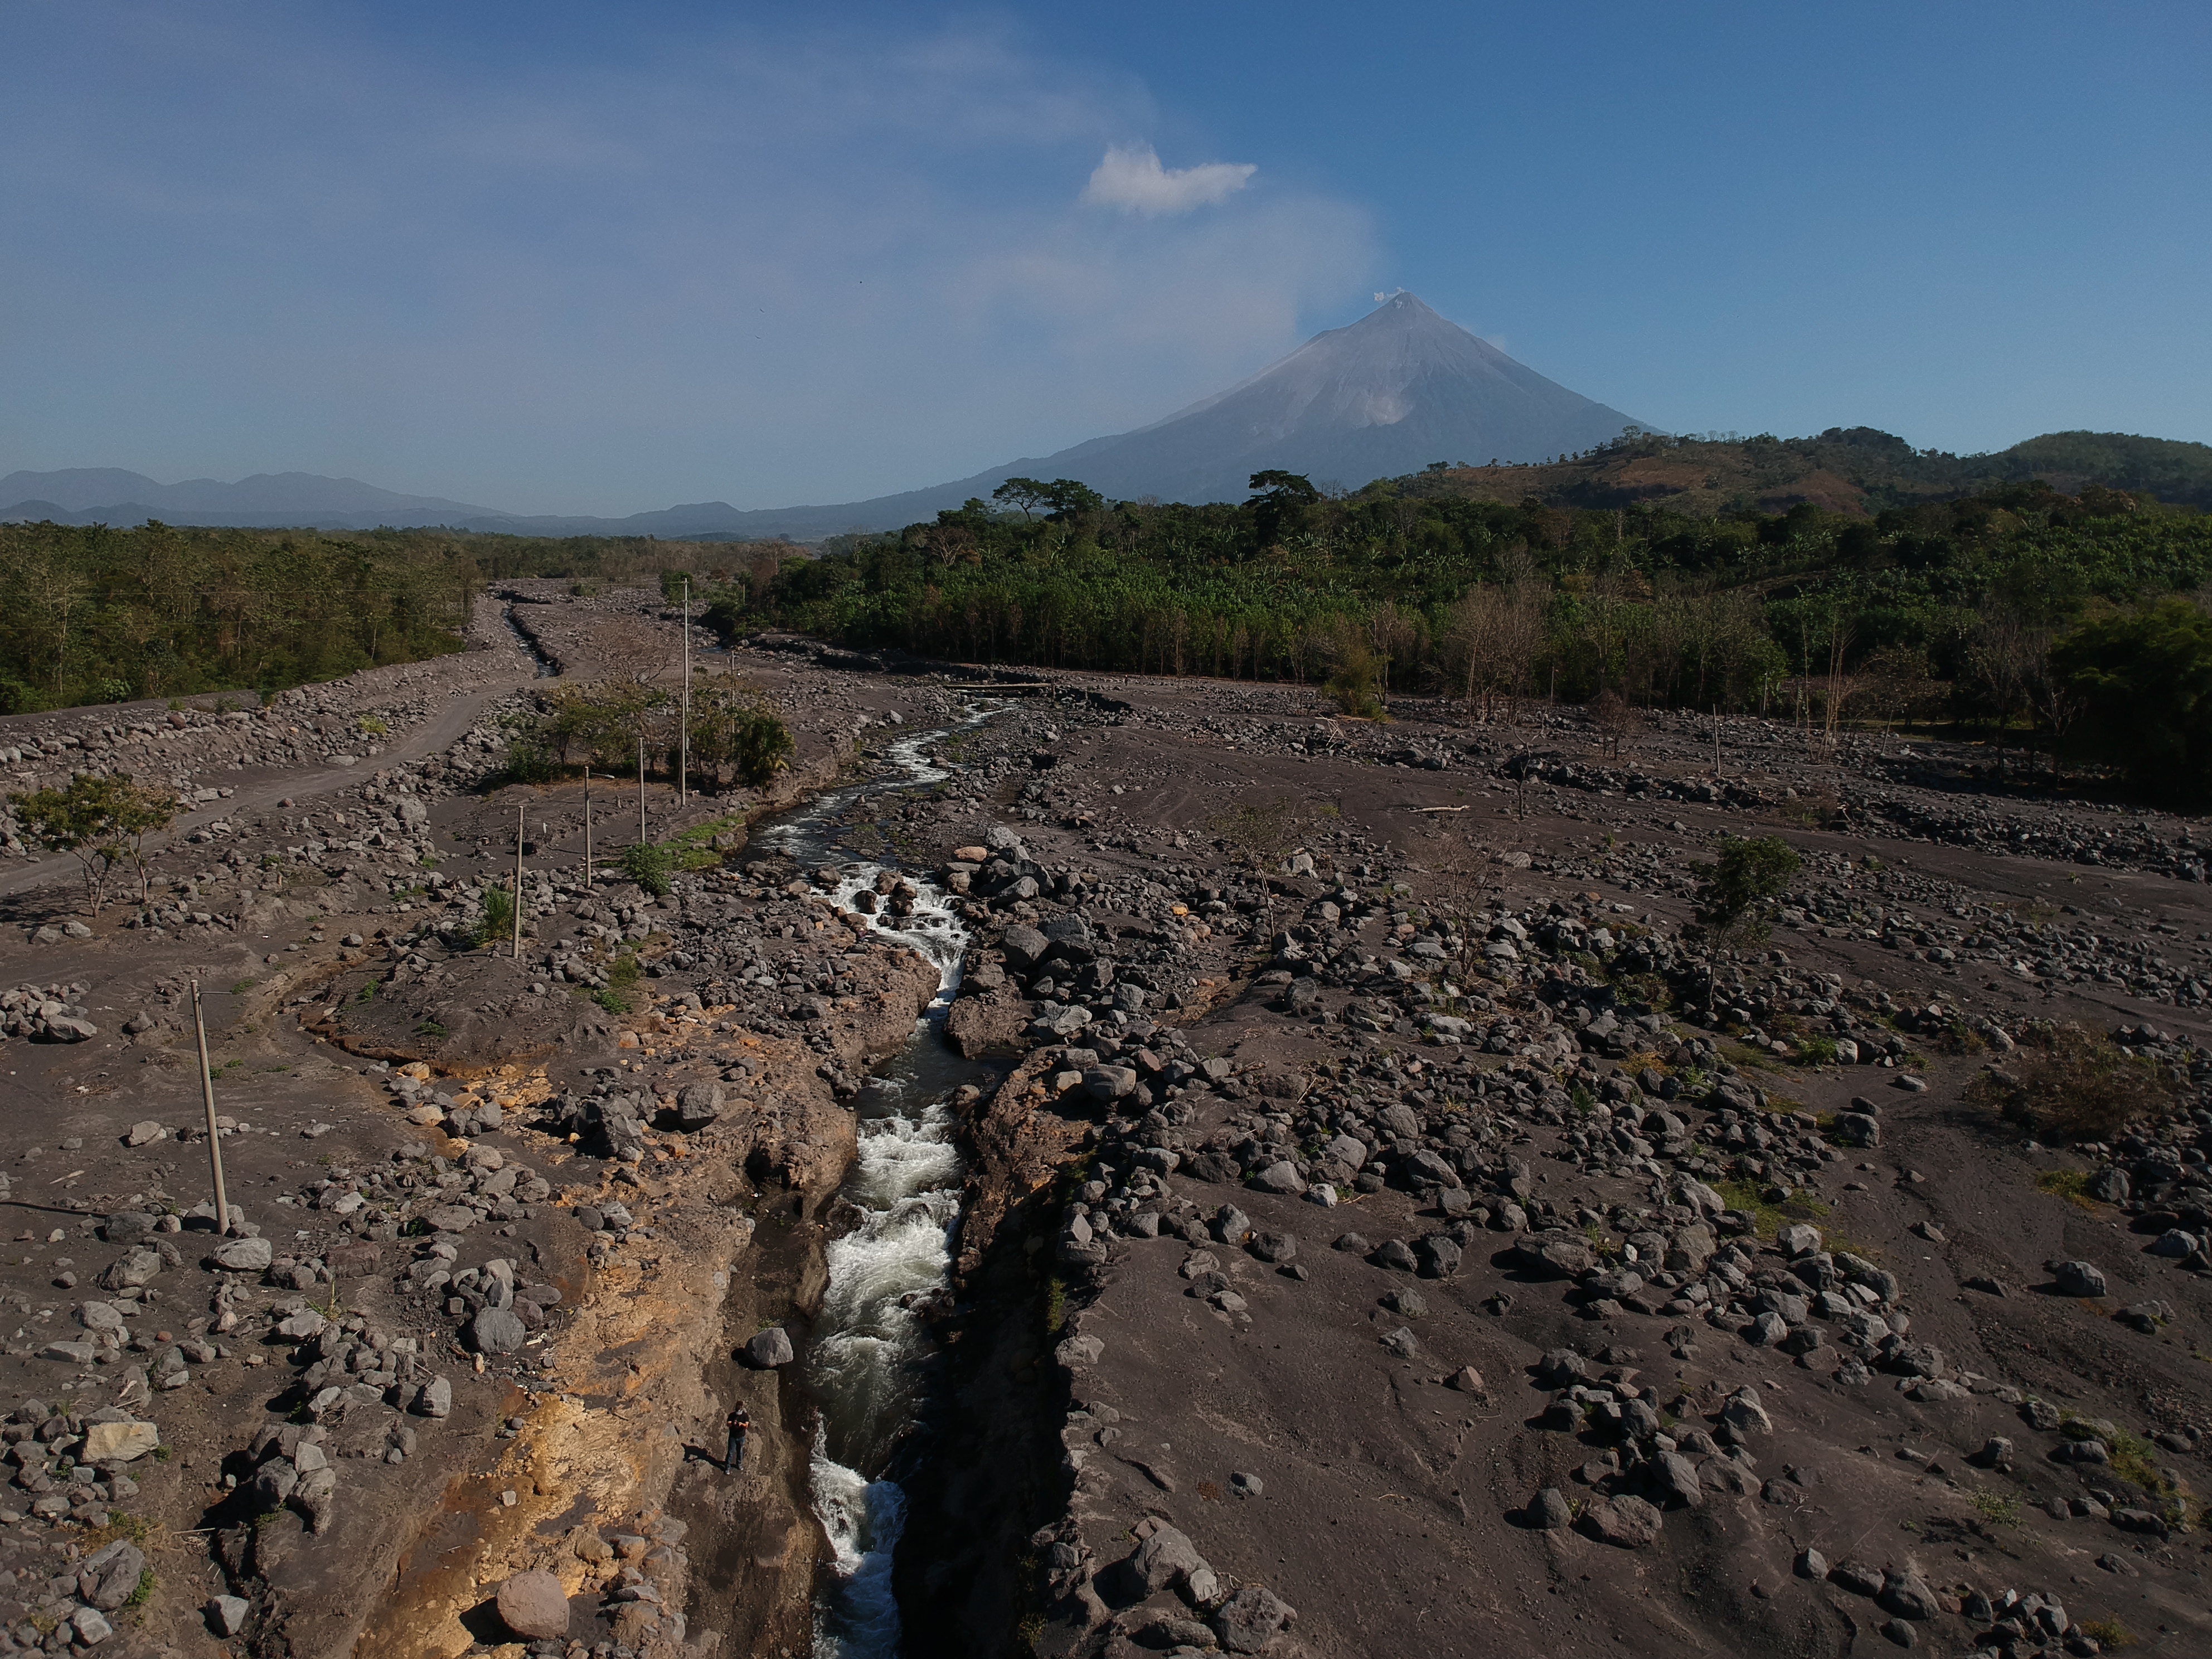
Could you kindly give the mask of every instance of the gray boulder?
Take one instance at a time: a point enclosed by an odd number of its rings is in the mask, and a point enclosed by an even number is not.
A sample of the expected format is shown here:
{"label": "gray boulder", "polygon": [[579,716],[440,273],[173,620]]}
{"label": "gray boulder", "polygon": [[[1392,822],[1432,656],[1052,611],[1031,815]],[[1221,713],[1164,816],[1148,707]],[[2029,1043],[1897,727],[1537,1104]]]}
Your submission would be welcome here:
{"label": "gray boulder", "polygon": [[1188,1536],[1173,1527],[1162,1527],[1139,1543],[1127,1559],[1128,1571],[1144,1595],[1150,1595],[1173,1586],[1208,1567]]}
{"label": "gray boulder", "polygon": [[205,1603],[204,1613],[209,1629],[218,1637],[227,1639],[240,1633],[246,1627],[251,1615],[251,1604],[243,1598],[220,1594]]}
{"label": "gray boulder", "polygon": [[701,1082],[688,1085],[680,1091],[677,1098],[675,1114],[679,1127],[688,1132],[695,1132],[712,1125],[720,1115],[724,1105],[725,1093],[721,1085],[715,1082]]}
{"label": "gray boulder", "polygon": [[1528,1523],[1538,1530],[1562,1530],[1571,1526],[1573,1517],[1569,1502],[1559,1490],[1554,1487],[1547,1487],[1538,1492],[1531,1501],[1526,1512]]}
{"label": "gray boulder", "polygon": [[119,1539],[100,1548],[78,1565],[77,1586],[80,1599],[106,1613],[119,1608],[137,1590],[147,1565],[144,1554],[135,1544]]}
{"label": "gray boulder", "polygon": [[1041,961],[1051,946],[1051,942],[1039,931],[1025,925],[1018,924],[1005,930],[999,942],[1008,964],[1021,972],[1026,972]]}
{"label": "gray boulder", "polygon": [[214,1251],[211,1259],[215,1265],[228,1271],[256,1273],[267,1270],[274,1260],[273,1244],[265,1238],[250,1237],[229,1240]]}
{"label": "gray boulder", "polygon": [[2107,1281],[2103,1271],[2089,1262],[2080,1261],[2061,1261],[2051,1265],[2051,1270],[2061,1294],[2075,1297],[2101,1297],[2107,1294]]}
{"label": "gray boulder", "polygon": [[1212,1624],[1224,1648],[1233,1653],[1261,1653],[1279,1632],[1296,1618],[1295,1610],[1264,1585],[1247,1584],[1239,1589],[1213,1615]]}
{"label": "gray boulder", "polygon": [[775,1327],[754,1335],[744,1346],[743,1352],[746,1364],[756,1369],[775,1369],[792,1364],[795,1358],[795,1351],[788,1333],[782,1327]]}
{"label": "gray boulder", "polygon": [[509,1308],[486,1307],[476,1314],[469,1324],[469,1344],[477,1352],[488,1354],[504,1354],[520,1352],[528,1339],[528,1329],[520,1317]]}
{"label": "gray boulder", "polygon": [[1085,1092],[1094,1101],[1107,1103],[1123,1098],[1133,1092],[1139,1079],[1134,1068],[1118,1065],[1101,1065],[1086,1067],[1081,1075]]}

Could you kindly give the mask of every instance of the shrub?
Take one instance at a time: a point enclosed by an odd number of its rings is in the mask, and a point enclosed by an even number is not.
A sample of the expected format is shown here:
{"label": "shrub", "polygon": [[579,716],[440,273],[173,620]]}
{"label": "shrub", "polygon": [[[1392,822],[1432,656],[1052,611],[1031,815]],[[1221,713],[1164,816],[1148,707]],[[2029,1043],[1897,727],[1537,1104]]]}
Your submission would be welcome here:
{"label": "shrub", "polygon": [[640,842],[625,848],[617,863],[625,876],[657,898],[665,896],[671,890],[671,879],[677,865],[677,851],[667,845]]}
{"label": "shrub", "polygon": [[476,942],[495,946],[511,939],[515,916],[514,896],[506,887],[492,885],[483,889],[481,920],[475,931]]}
{"label": "shrub", "polygon": [[562,775],[562,767],[546,744],[533,735],[523,735],[510,740],[501,769],[499,782],[520,784],[543,784],[556,781]]}
{"label": "shrub", "polygon": [[1778,836],[1751,838],[1724,836],[1715,862],[1692,866],[1698,879],[1695,895],[1697,919],[1716,945],[1729,947],[1756,944],[1767,935],[1763,913],[1787,888],[1802,866],[1796,853]]}
{"label": "shrub", "polygon": [[2016,1063],[2008,1071],[1984,1073],[1969,1094],[2039,1139],[2062,1143],[2104,1140],[2136,1115],[2155,1112],[2170,1104],[2171,1092],[2151,1060],[2123,1054],[2115,1044],[2075,1024],[2030,1030]]}
{"label": "shrub", "polygon": [[737,777],[748,787],[761,787],[788,767],[797,748],[791,731],[783,719],[765,708],[757,708],[737,714],[732,722],[732,759]]}
{"label": "shrub", "polygon": [[1376,720],[1388,717],[1377,692],[1381,667],[1364,638],[1351,630],[1335,645],[1335,669],[1323,688],[1346,715]]}

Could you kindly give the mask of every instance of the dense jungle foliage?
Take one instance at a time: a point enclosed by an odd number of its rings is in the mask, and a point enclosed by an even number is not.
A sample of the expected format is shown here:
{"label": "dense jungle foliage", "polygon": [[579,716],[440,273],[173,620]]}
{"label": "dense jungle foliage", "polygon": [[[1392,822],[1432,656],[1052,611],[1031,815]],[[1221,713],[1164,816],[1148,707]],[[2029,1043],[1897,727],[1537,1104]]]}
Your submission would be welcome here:
{"label": "dense jungle foliage", "polygon": [[[709,592],[708,620],[726,635],[768,625],[802,629],[856,647],[1090,670],[1209,675],[1324,684],[1348,710],[1367,712],[1395,693],[1447,693],[1476,707],[1520,696],[1786,713],[1832,732],[1844,720],[1912,719],[1980,721],[1996,739],[2049,752],[2057,739],[2089,737],[2159,793],[2203,792],[2155,757],[2196,752],[2178,735],[2133,761],[2111,744],[2130,723],[2212,720],[2190,693],[2193,641],[2156,602],[2177,597],[2190,613],[2212,576],[2212,516],[2093,483],[2069,495],[2033,479],[1855,516],[1802,501],[1784,511],[1695,517],[1656,501],[1583,508],[1529,497],[1516,504],[1421,489],[1427,474],[1332,498],[1291,474],[1265,473],[1242,505],[1108,503],[1077,483],[1015,479],[997,494],[895,533],[836,538],[813,556],[760,557]],[[2093,629],[2099,639],[2161,641],[2115,713],[2122,683],[2063,648]]]}

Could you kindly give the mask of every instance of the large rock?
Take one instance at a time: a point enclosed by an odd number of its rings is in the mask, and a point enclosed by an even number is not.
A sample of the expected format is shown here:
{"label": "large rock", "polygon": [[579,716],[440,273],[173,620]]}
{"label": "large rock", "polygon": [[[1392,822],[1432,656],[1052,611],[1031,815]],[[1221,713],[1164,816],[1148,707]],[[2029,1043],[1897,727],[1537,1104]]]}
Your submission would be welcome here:
{"label": "large rock", "polygon": [[1248,1584],[1239,1589],[1215,1613],[1212,1623],[1224,1648],[1233,1653],[1261,1653],[1285,1625],[1296,1619],[1295,1610],[1263,1585]]}
{"label": "large rock", "polygon": [[450,1381],[443,1377],[437,1377],[422,1385],[417,1393],[413,1409],[419,1414],[429,1419],[443,1419],[450,1414],[453,1405],[453,1391]]}
{"label": "large rock", "polygon": [[274,1260],[274,1247],[268,1239],[258,1237],[231,1239],[216,1249],[210,1258],[216,1266],[232,1272],[258,1273],[267,1270]]}
{"label": "large rock", "polygon": [[2077,1297],[2101,1297],[2107,1294],[2107,1281],[2103,1271],[2093,1264],[2081,1261],[2061,1261],[2053,1264],[2051,1269],[2059,1291],[2063,1295]]}
{"label": "large rock", "polygon": [[528,1641],[566,1637],[569,1627],[569,1607],[561,1579],[548,1571],[534,1570],[511,1576],[499,1589],[495,1600],[501,1619],[514,1634]]}
{"label": "large rock", "polygon": [[775,1327],[757,1334],[745,1344],[743,1352],[746,1364],[757,1369],[775,1369],[792,1364],[797,1356],[788,1332],[781,1327]]}
{"label": "large rock", "polygon": [[147,1565],[143,1551],[128,1540],[117,1540],[94,1552],[79,1564],[77,1586],[80,1599],[106,1613],[119,1608],[136,1592]]}
{"label": "large rock", "polygon": [[1556,1487],[1547,1487],[1540,1491],[1532,1500],[1526,1512],[1528,1522],[1532,1528],[1540,1530],[1562,1530],[1571,1526],[1573,1517],[1571,1505],[1563,1493]]}
{"label": "large rock", "polygon": [[128,1462],[155,1450],[160,1443],[158,1425],[140,1422],[94,1423],[87,1426],[81,1461],[88,1463]]}
{"label": "large rock", "polygon": [[1127,1561],[1128,1571],[1146,1596],[1171,1587],[1208,1566],[1191,1540],[1179,1529],[1163,1526],[1139,1545]]}
{"label": "large rock", "polygon": [[204,1605],[204,1613],[209,1627],[215,1635],[226,1639],[240,1634],[246,1627],[251,1614],[251,1604],[243,1598],[224,1595],[213,1597]]}
{"label": "large rock", "polygon": [[1739,1432],[1772,1432],[1773,1425],[1755,1389],[1747,1385],[1729,1396],[1722,1408],[1723,1419]]}
{"label": "large rock", "polygon": [[1887,1572],[1877,1601],[1883,1608],[1903,1618],[1920,1620],[1933,1620],[1943,1610],[1936,1593],[1917,1573],[1909,1571]]}
{"label": "large rock", "polygon": [[702,1082],[687,1085],[678,1095],[674,1114],[679,1127],[687,1132],[695,1132],[710,1126],[719,1118],[723,1109],[725,1094],[720,1083]]}
{"label": "large rock", "polygon": [[1625,1495],[1592,1503],[1585,1509],[1580,1522],[1583,1530],[1596,1540],[1623,1548],[1638,1548],[1656,1540],[1662,1526],[1662,1513],[1647,1501]]}
{"label": "large rock", "polygon": [[1029,1018],[1027,1005],[1017,998],[1003,994],[964,997],[957,1001],[945,1022],[945,1038],[963,1058],[978,1059],[992,1054],[1013,1052],[1020,1048],[1024,1028]]}
{"label": "large rock", "polygon": [[464,1206],[446,1203],[434,1207],[423,1216],[424,1222],[435,1231],[454,1233],[465,1232],[473,1226],[480,1218],[477,1212]]}
{"label": "large rock", "polygon": [[116,1291],[143,1286],[149,1284],[161,1273],[164,1265],[161,1257],[154,1250],[140,1249],[131,1250],[110,1266],[101,1276],[100,1282],[106,1289]]}
{"label": "large rock", "polygon": [[1662,1503],[1678,1504],[1685,1507],[1698,1507],[1704,1503],[1705,1494],[1695,1464],[1678,1452],[1662,1452],[1654,1461],[1651,1466],[1652,1490]]}
{"label": "large rock", "polygon": [[1083,1088],[1091,1099],[1102,1103],[1108,1103],[1125,1097],[1133,1091],[1138,1083],[1138,1074],[1133,1067],[1109,1064],[1086,1067],[1083,1073]]}
{"label": "large rock", "polygon": [[477,1313],[470,1322],[469,1343],[478,1353],[505,1354],[519,1352],[527,1340],[528,1331],[520,1316],[509,1309],[486,1307]]}
{"label": "large rock", "polygon": [[1006,929],[999,941],[1008,964],[1018,971],[1026,972],[1040,962],[1051,947],[1051,943],[1043,933],[1030,927],[1018,924]]}
{"label": "large rock", "polygon": [[1777,1236],[1776,1244],[1785,1255],[1794,1258],[1819,1251],[1822,1244],[1822,1236],[1819,1229],[1805,1224],[1796,1224],[1781,1228]]}

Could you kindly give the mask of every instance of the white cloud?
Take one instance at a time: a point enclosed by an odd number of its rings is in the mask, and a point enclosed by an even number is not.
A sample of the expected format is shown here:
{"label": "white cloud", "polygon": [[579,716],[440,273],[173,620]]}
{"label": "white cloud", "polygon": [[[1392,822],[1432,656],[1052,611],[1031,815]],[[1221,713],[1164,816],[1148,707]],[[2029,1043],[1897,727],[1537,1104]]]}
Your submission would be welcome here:
{"label": "white cloud", "polygon": [[1243,188],[1258,169],[1252,164],[1212,163],[1176,170],[1164,169],[1152,145],[1110,146],[1091,176],[1080,199],[1086,204],[1115,207],[1146,216],[1187,213],[1199,207],[1217,204]]}

